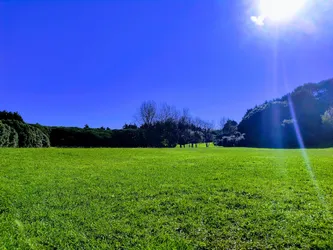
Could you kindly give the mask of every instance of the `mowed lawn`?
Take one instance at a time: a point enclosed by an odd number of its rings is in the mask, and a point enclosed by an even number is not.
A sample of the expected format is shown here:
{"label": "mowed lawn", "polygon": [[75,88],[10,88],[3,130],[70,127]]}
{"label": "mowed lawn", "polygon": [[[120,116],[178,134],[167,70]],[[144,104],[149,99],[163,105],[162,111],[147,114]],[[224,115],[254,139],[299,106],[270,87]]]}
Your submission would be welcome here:
{"label": "mowed lawn", "polygon": [[309,165],[305,164],[301,150],[292,150],[201,148],[167,149],[0,149],[0,249],[265,249],[287,248],[294,249],[333,249],[333,150],[307,150]]}

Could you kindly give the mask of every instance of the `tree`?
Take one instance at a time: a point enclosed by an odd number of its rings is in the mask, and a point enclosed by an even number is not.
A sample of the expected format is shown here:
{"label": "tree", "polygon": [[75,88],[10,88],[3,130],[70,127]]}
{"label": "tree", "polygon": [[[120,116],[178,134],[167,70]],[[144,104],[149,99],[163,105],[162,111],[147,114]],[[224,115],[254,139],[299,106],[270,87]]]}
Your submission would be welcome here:
{"label": "tree", "polygon": [[324,113],[325,114],[321,116],[322,120],[322,123],[327,126],[333,128],[333,107],[331,107]]}
{"label": "tree", "polygon": [[13,128],[8,125],[3,123],[0,120],[0,147],[18,147],[18,136],[17,132]]}
{"label": "tree", "polygon": [[153,101],[146,101],[142,103],[135,117],[135,118],[140,125],[145,125],[149,127],[151,127],[156,120],[157,116],[157,107],[155,102]]}
{"label": "tree", "polygon": [[302,138],[303,144],[300,146],[311,147],[320,147],[328,145],[328,136],[324,135],[329,131],[322,127],[327,119],[324,113],[333,105],[333,80],[328,80],[317,84],[309,83],[296,88],[292,93],[287,94],[280,98],[257,105],[253,108],[248,110],[238,126],[238,130],[245,135],[245,142],[246,146],[257,147],[271,147],[276,148],[285,147],[289,148],[298,147],[299,145],[295,132],[296,127],[299,134]]}
{"label": "tree", "polygon": [[22,117],[18,112],[14,112],[0,111],[0,120],[14,120],[22,122],[24,122],[23,118]]}
{"label": "tree", "polygon": [[[193,134],[194,138],[194,142],[196,147],[197,147],[197,144],[203,141],[204,135],[202,132],[197,130],[198,131],[194,131],[194,136]],[[193,145],[192,146],[193,148]]]}
{"label": "tree", "polygon": [[213,125],[211,122],[209,122],[198,119],[197,122],[198,125],[200,129],[203,134],[203,140],[206,144],[206,147],[209,147],[209,143],[213,141],[213,137],[212,132],[214,126]]}
{"label": "tree", "polygon": [[179,119],[178,122],[177,127],[178,127],[177,131],[178,143],[180,146],[180,147],[184,146],[189,143],[190,137],[190,130],[192,119],[190,113],[188,109],[183,109],[182,114]]}
{"label": "tree", "polygon": [[290,109],[287,101],[273,101],[255,107],[246,113],[246,114],[238,125],[238,131],[245,135],[245,140],[246,146],[256,147],[280,148],[285,146],[285,142],[283,139],[283,131],[284,129],[282,125],[283,121],[287,119],[291,119]]}
{"label": "tree", "polygon": [[[40,129],[38,125],[31,125],[21,122],[17,120],[2,120],[2,123],[8,125],[11,129],[10,142],[11,140],[10,147],[20,146],[18,147],[49,147],[50,145],[49,136],[47,132],[46,133],[42,130],[48,130],[46,129]],[[18,138],[18,142],[17,140],[16,138]]]}
{"label": "tree", "polygon": [[178,141],[178,131],[177,122],[176,122],[171,118],[169,118],[169,119],[163,122],[158,122],[161,128],[160,129],[161,133],[162,131],[162,135],[161,139],[163,143],[162,144],[167,147],[174,147],[177,145]]}
{"label": "tree", "polygon": [[165,103],[163,103],[159,109],[157,117],[160,122],[165,122],[169,120],[176,121],[178,120],[180,115],[177,109],[173,106],[171,106]]}
{"label": "tree", "polygon": [[181,134],[179,140],[179,144],[184,146],[185,148],[185,145],[190,143],[191,137],[191,132],[193,132],[189,129],[184,129]]}
{"label": "tree", "polygon": [[135,124],[125,124],[123,127],[123,129],[138,129],[137,125]]}
{"label": "tree", "polygon": [[235,134],[236,131],[237,133],[237,127],[238,123],[236,121],[228,119],[226,123],[224,125],[223,130],[222,128],[223,134],[223,135],[227,136]]}

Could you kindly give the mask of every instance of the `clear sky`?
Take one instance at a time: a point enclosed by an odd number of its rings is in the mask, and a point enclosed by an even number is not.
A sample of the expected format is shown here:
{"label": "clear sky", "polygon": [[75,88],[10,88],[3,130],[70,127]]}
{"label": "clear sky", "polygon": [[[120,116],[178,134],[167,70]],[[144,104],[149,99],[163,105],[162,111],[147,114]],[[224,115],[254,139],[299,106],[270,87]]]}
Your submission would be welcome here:
{"label": "clear sky", "polygon": [[118,129],[126,122],[132,122],[134,114],[142,101],[154,100],[158,103],[166,102],[179,108],[188,107],[193,115],[209,120],[218,121],[223,115],[239,121],[248,108],[286,93],[288,88],[292,89],[305,82],[316,82],[333,77],[333,33],[332,4],[324,0],[307,5],[297,17],[287,23],[276,23],[268,20],[263,26],[257,25],[250,18],[257,14],[258,0],[103,0],[30,1],[1,0],[0,8],[0,110],[18,111],[27,122],[48,125],[83,126],[88,123],[91,127],[107,126]]}

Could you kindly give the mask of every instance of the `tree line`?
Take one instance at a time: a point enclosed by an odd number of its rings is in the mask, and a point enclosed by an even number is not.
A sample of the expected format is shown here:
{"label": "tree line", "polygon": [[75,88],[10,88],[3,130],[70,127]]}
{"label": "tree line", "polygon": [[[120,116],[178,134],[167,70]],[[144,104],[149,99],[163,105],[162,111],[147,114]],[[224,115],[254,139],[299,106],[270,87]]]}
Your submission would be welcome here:
{"label": "tree line", "polygon": [[0,111],[0,147],[130,147],[174,147],[178,145],[182,147],[197,147],[198,143],[205,143],[207,148],[212,141],[216,146],[233,147],[257,147],[280,148],[317,147],[333,147],[333,80],[327,80],[317,84],[311,83],[302,85],[290,93],[280,98],[265,102],[247,110],[239,124],[233,120],[225,118],[221,119],[219,128],[214,128],[213,122],[205,121],[197,117],[192,117],[188,109],[179,110],[175,107],[167,104],[158,105],[153,101],[142,102],[135,115],[135,122],[131,124],[125,124],[122,129],[98,128],[90,128],[87,124],[83,128],[73,127],[66,127],[44,126],[37,124],[27,124],[18,112]]}
{"label": "tree line", "polygon": [[136,122],[132,124],[125,124],[122,129],[116,129],[112,130],[108,128],[90,128],[87,124],[83,128],[49,127],[49,133],[51,145],[59,147],[175,147],[176,145],[192,147],[197,147],[197,143],[204,143],[208,146],[213,140],[212,134],[213,128],[213,124],[198,118],[192,118],[188,109],[178,110],[174,107],[167,104],[162,104],[159,108],[154,101],[147,101],[142,103],[135,115]]}

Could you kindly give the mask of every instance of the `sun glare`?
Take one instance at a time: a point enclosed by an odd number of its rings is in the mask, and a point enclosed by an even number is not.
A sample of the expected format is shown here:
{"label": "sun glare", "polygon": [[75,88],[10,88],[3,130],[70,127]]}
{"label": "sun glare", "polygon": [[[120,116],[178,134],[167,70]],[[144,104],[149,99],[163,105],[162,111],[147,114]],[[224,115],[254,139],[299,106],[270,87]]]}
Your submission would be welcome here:
{"label": "sun glare", "polygon": [[261,16],[268,18],[274,21],[284,21],[292,18],[304,5],[306,0],[260,0],[260,7]]}

